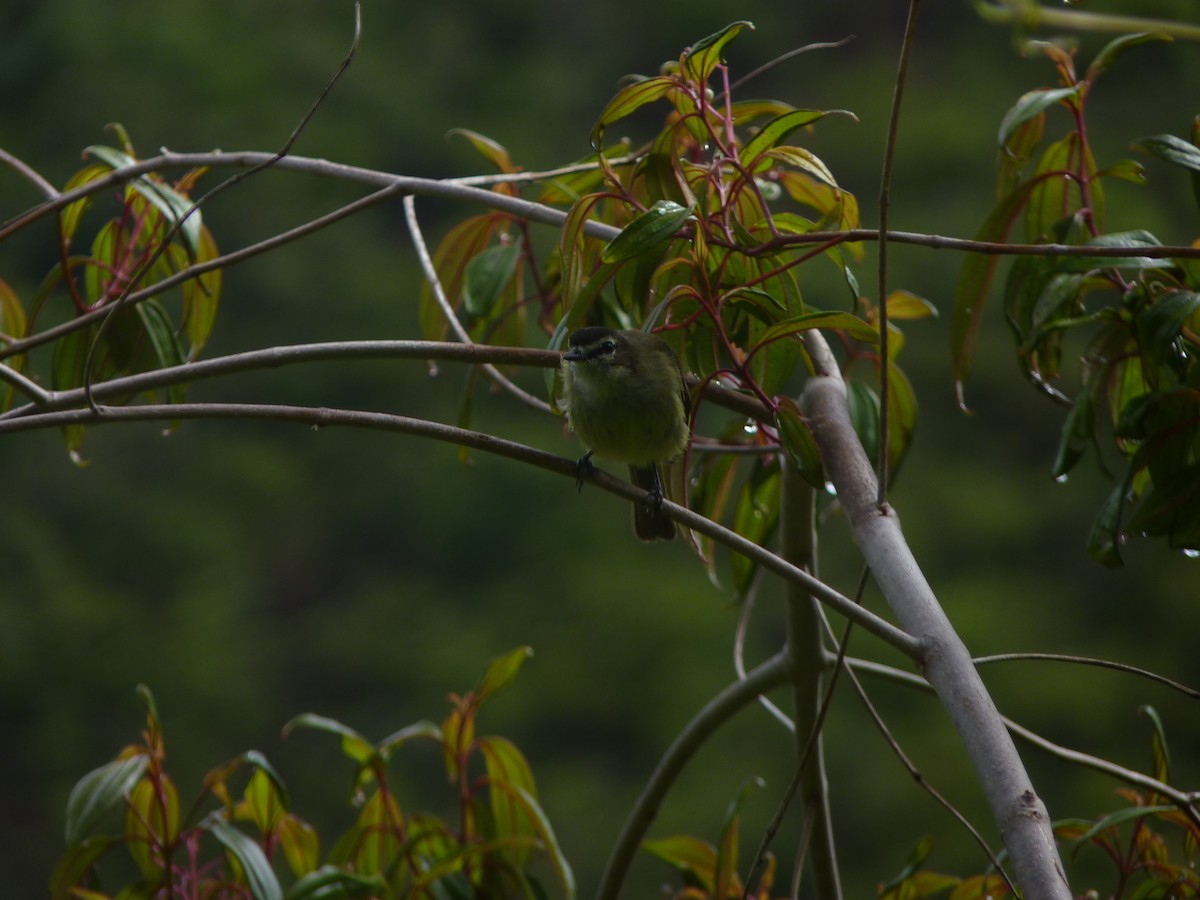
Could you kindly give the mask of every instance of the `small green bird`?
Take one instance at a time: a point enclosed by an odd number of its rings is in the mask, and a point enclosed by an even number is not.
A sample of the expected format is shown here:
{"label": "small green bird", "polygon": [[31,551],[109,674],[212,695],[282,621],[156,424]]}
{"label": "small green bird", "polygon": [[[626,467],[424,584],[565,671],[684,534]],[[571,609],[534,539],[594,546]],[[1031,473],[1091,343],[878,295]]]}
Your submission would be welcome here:
{"label": "small green bird", "polygon": [[676,536],[675,523],[662,512],[663,487],[658,465],[670,462],[682,454],[690,438],[689,418],[690,400],[678,358],[663,338],[646,332],[590,326],[572,333],[561,365],[569,425],[588,450],[578,462],[581,470],[591,466],[590,457],[594,454],[628,464],[631,482],[651,494],[648,502],[634,504],[633,520],[635,535],[642,541],[669,540]]}

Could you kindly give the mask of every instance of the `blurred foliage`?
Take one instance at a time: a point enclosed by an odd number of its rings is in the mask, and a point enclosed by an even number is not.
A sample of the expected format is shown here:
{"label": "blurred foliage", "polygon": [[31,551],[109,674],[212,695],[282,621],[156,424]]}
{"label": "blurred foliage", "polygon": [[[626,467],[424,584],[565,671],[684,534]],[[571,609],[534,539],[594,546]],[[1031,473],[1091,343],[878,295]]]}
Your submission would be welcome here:
{"label": "blurred foliage", "polygon": [[[529,869],[534,850],[548,856],[562,896],[574,897],[574,878],[538,801],[535,783],[524,756],[512,742],[499,736],[476,736],[477,716],[484,702],[511,683],[530,651],[521,647],[493,660],[475,690],[451,697],[453,708],[441,725],[417,721],[375,744],[341,722],[308,713],[293,719],[283,730],[310,729],[334,735],[354,767],[352,799],[358,810],[354,824],[322,854],[320,833],[293,812],[289,792],[276,769],[259,753],[251,750],[205,774],[201,793],[184,812],[176,784],[165,768],[166,746],[156,704],[148,689],[140,689],[149,711],[142,744],[125,746],[114,761],[88,773],[75,786],[67,802],[66,839],[68,847],[51,880],[51,897],[99,899],[112,896],[170,896],[186,898],[248,895],[260,900],[286,896],[274,864],[280,855],[291,875],[287,898],[546,895]],[[392,754],[410,743],[430,741],[439,747],[458,822],[454,825],[433,814],[403,810],[390,782],[388,766]],[[100,872],[117,853],[131,857],[137,875],[116,894],[104,892]],[[122,832],[112,835],[103,830],[115,811],[122,811]],[[249,768],[251,772],[237,800],[230,781]]]}
{"label": "blurred foliage", "polygon": [[[131,684],[152,683],[172,713],[174,782],[184,786],[247,745],[263,747],[292,785],[312,786],[313,826],[326,833],[344,810],[344,791],[321,796],[333,761],[280,744],[274,724],[305,708],[376,731],[427,711],[444,689],[508,646],[533,643],[539,661],[489,712],[526,751],[565,853],[588,884],[639,785],[679,725],[726,680],[731,614],[685,557],[630,547],[621,506],[485,458],[464,469],[444,449],[368,436],[212,424],[184,428],[160,442],[151,426],[89,436],[90,471],[72,471],[51,434],[12,436],[0,449],[8,481],[0,534],[0,708],[13,737],[0,753],[8,781],[0,811],[0,861],[13,893],[37,895],[60,847],[62,811],[72,784],[122,742]],[[1079,554],[1101,476],[1079,465],[1066,488],[1051,485],[1059,412],[1015,388],[1000,327],[983,328],[974,353],[970,420],[952,413],[947,316],[916,329],[906,345],[907,372],[923,405],[920,431],[893,496],[911,542],[968,645],[982,652],[1020,647],[1139,659],[1180,678],[1194,672],[1194,564],[1139,540],[1124,547],[1125,570],[1102,573]],[[366,2],[363,51],[296,151],[417,175],[475,173],[468,141],[440,141],[454,127],[496,136],[523,165],[540,169],[588,154],[587,137],[614,79],[726,23],[727,3],[581,6],[564,15],[549,3],[403,5]],[[16,1],[0,9],[2,146],[63,184],[108,122],[123,121],[142,147],[270,149],[281,144],[347,45],[349,6],[324,3],[279,10],[225,0],[196,7]],[[921,20],[892,188],[894,227],[947,234],[970,234],[991,202],[994,131],[1015,96],[1045,82],[1044,60],[1014,58],[1007,34],[983,27],[964,4],[943,6]],[[210,354],[299,339],[415,334],[417,278],[398,211],[381,209],[227,272]],[[846,48],[807,55],[759,76],[754,92],[857,113],[805,136],[868,210],[875,193],[902,9],[861,2],[789,8],[751,0],[738,9],[758,30],[727,49],[740,72],[806,41],[858,36]],[[854,702],[840,695],[828,725],[830,772],[849,893],[860,896],[903,858],[915,834],[934,834],[938,870],[977,871],[978,850],[890,769],[889,755]],[[1016,664],[986,675],[1005,713],[1060,741],[1136,765],[1128,719],[1148,690],[1128,677],[1073,671],[1038,680]],[[413,415],[446,416],[463,394],[455,372],[428,379],[417,365],[316,366],[194,385],[189,396],[396,408]],[[764,717],[749,714],[702,753],[659,817],[662,833],[721,834],[723,801],[754,771],[773,789],[787,783],[789,738]],[[1162,86],[1200,83],[1195,54],[1166,46],[1129,56],[1090,100],[1093,121],[1123,123],[1087,133],[1097,159],[1120,158],[1130,135],[1184,134],[1176,95]],[[204,210],[204,223],[228,250],[345,203],[346,187],[264,174]],[[975,789],[937,707],[880,684],[904,747],[976,819]],[[1148,169],[1145,189],[1116,181],[1107,191],[1110,228],[1151,230],[1173,244],[1194,230],[1192,200],[1166,168]],[[1110,782],[1031,754],[1034,779],[1056,813],[1110,806]],[[892,246],[892,278],[949,314],[958,257]],[[0,246],[11,296],[29,298],[58,257],[49,231],[29,232]],[[537,419],[498,404],[475,404],[478,426],[573,453]],[[1193,781],[1200,748],[1193,703],[1168,696],[1159,706],[1177,727],[1178,778]],[[858,571],[833,515],[821,559],[826,580],[849,585]],[[5,219],[37,201],[27,181],[0,169],[0,201]],[[812,274],[806,297],[844,297],[844,279],[835,267]],[[741,813],[744,832],[758,836],[774,804],[751,796]],[[393,775],[420,806],[436,777]],[[423,217],[435,230],[462,209],[423,200]],[[1190,16],[1190,0],[1141,4],[1146,14]],[[750,651],[774,652],[780,637],[756,621]],[[619,127],[641,128],[644,109]]]}

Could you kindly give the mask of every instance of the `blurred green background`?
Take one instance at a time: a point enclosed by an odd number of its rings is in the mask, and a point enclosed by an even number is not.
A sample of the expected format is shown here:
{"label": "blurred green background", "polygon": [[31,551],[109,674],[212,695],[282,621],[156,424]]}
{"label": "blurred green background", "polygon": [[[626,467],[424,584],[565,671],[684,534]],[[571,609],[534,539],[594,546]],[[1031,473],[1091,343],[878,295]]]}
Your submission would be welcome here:
{"label": "blurred green background", "polygon": [[[144,716],[133,687],[145,682],[158,696],[172,767],[186,802],[206,770],[251,747],[266,753],[290,783],[297,812],[333,833],[349,823],[350,771],[330,739],[307,733],[280,740],[281,725],[305,710],[332,716],[377,739],[418,718],[442,718],[447,692],[468,690],[492,656],[525,643],[536,651],[514,686],[485,711],[481,727],[512,737],[527,753],[584,895],[589,893],[625,812],[666,744],[701,704],[732,677],[730,648],[737,615],[728,592],[714,588],[684,546],[638,546],[618,500],[483,454],[462,466],[453,448],[384,434],[197,421],[164,438],[155,425],[94,429],[84,445],[89,467],[72,467],[56,433],[20,434],[0,442],[4,488],[0,505],[0,865],[10,895],[38,896],[62,847],[62,810],[73,782],[135,738]],[[295,147],[295,153],[421,176],[473,175],[483,164],[447,130],[466,126],[496,138],[529,170],[584,156],[591,124],[624,73],[647,72],[735,17],[756,23],[728,51],[735,78],[797,45],[856,36],[845,48],[807,54],[764,75],[743,92],[814,108],[851,108],[861,119],[824,122],[809,143],[860,201],[871,225],[904,4],[740,2],[485,2],[365,3],[360,55]],[[959,257],[894,245],[891,281],[935,302],[943,318],[909,327],[903,361],[922,403],[919,433],[894,495],[908,539],[973,652],[1052,651],[1107,657],[1196,682],[1197,562],[1145,543],[1127,546],[1125,570],[1104,572],[1082,550],[1090,522],[1109,486],[1091,459],[1063,486],[1048,477],[1063,413],[1020,381],[998,305],[988,311],[968,417],[955,410],[950,381],[947,321]],[[291,3],[10,0],[0,10],[0,145],[61,185],[79,166],[84,145],[113,142],[105,123],[122,122],[140,151],[277,148],[346,52],[353,26],[350,2]],[[1050,64],[1015,53],[1012,37],[957,3],[927,3],[920,22],[892,186],[893,228],[970,236],[990,207],[997,123],[1022,91],[1052,83]],[[397,203],[230,270],[209,356],[278,343],[415,336],[419,275]],[[849,897],[865,895],[900,868],[911,845],[930,834],[935,868],[978,872],[985,864],[969,840],[904,774],[852,695],[842,691],[828,723],[831,788]],[[1026,662],[984,671],[1003,711],[1065,744],[1148,770],[1151,732],[1137,705],[1153,703],[1166,721],[1180,786],[1196,787],[1200,726],[1195,703],[1123,674]],[[296,367],[194,386],[191,398],[354,406],[454,421],[466,376],[451,365],[432,378],[421,364],[357,363]],[[791,739],[758,710],[749,710],[704,750],[673,793],[654,830],[715,836],[726,806],[749,777],[767,779],[746,806],[743,842],[754,847],[790,774]],[[1153,133],[1186,134],[1200,97],[1200,50],[1177,44],[1146,47],[1123,58],[1092,96],[1091,134],[1101,165],[1129,154],[1129,141]],[[307,177],[268,172],[219,197],[204,214],[224,252],[336,207],[355,190]],[[936,785],[995,835],[956,740],[933,701],[887,685],[874,692],[905,747]],[[1192,241],[1196,218],[1182,174],[1147,159],[1151,187],[1110,187],[1111,228],[1146,227],[1171,244]],[[1117,805],[1112,783],[1029,751],[1026,758],[1054,816],[1091,816]],[[568,456],[578,452],[557,424],[477,389],[477,425]],[[56,259],[51,229],[41,225],[0,246],[0,275],[27,298]],[[395,772],[401,803],[449,813],[453,803],[432,759],[416,747]],[[840,519],[824,536],[824,575],[849,593],[859,567]],[[777,589],[765,587],[750,648],[761,657],[781,643]],[[9,219],[39,199],[25,180],[0,169],[0,218]],[[423,200],[417,204],[432,239],[470,208]],[[644,897],[671,873],[642,859],[629,894]],[[1138,2],[1137,13],[1194,18],[1193,3]],[[853,652],[893,660],[872,638],[856,635]],[[775,848],[790,858],[797,831],[794,814]],[[1082,39],[1085,62],[1104,39]],[[858,278],[873,294],[870,258]],[[1095,11],[1136,5],[1083,3]],[[820,279],[807,292],[820,306]]]}

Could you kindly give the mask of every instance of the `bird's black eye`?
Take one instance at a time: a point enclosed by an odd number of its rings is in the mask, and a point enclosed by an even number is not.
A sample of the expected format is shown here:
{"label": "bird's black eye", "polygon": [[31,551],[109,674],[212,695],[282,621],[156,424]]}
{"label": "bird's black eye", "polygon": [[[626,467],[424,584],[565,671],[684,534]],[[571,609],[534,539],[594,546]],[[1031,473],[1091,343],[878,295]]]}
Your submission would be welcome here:
{"label": "bird's black eye", "polygon": [[604,341],[601,346],[600,351],[603,355],[610,355],[614,354],[617,346],[614,340],[609,339]]}

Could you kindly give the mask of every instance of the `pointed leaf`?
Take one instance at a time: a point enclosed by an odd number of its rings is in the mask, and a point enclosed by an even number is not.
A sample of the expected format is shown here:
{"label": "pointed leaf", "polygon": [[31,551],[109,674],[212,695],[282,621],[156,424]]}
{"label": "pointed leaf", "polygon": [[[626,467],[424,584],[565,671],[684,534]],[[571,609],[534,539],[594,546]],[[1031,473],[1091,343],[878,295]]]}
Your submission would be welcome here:
{"label": "pointed leaf", "polygon": [[480,318],[489,316],[502,292],[515,272],[521,253],[521,246],[517,243],[503,243],[486,249],[470,260],[466,267],[463,289],[463,307],[473,316]]}
{"label": "pointed leaf", "polygon": [[221,818],[213,818],[207,828],[237,861],[246,880],[251,896],[256,900],[283,900],[283,891],[274,872],[261,847],[247,835]]}
{"label": "pointed leaf", "polygon": [[121,803],[142,777],[150,759],[144,755],[137,755],[123,759],[119,759],[94,769],[78,781],[70,793],[66,806],[65,839],[68,846],[73,846],[89,835],[103,816]]}
{"label": "pointed leaf", "polygon": [[533,649],[528,646],[522,646],[492,660],[487,669],[476,690],[476,694],[480,701],[496,693],[509,685],[516,676],[524,662],[533,656]]}
{"label": "pointed leaf", "polygon": [[723,48],[744,29],[754,30],[754,24],[745,20],[731,23],[719,31],[696,42],[686,53],[684,59],[684,69],[686,74],[700,84],[704,84],[715,69],[723,60]]}
{"label": "pointed leaf", "polygon": [[642,843],[642,850],[672,866],[684,874],[693,878],[710,894],[713,888],[716,868],[717,852],[713,846],[697,838],[686,836],[676,836],[647,840]]}
{"label": "pointed leaf", "polygon": [[819,450],[811,430],[801,415],[799,410],[792,398],[783,398],[776,415],[776,421],[781,441],[790,459],[807,483],[819,491],[824,485],[824,474]]}
{"label": "pointed leaf", "polygon": [[[852,112],[845,110],[822,110],[800,109],[783,113],[765,124],[745,145],[739,153],[742,163],[752,170],[760,156],[779,145],[785,138],[798,129],[812,124],[829,115],[846,115],[858,121]],[[836,184],[831,175],[818,175],[830,184]],[[814,157],[813,158],[827,174],[827,169]],[[791,148],[796,151],[801,148]]]}
{"label": "pointed leaf", "polygon": [[783,321],[765,330],[760,337],[756,348],[787,336],[795,335],[814,328],[827,329],[841,331],[858,340],[870,343],[879,343],[879,332],[862,319],[849,313],[818,311],[799,315]]}
{"label": "pointed leaf", "polygon": [[454,137],[462,137],[469,141],[476,151],[494,166],[502,173],[509,174],[515,172],[516,168],[507,149],[494,140],[479,133],[465,128],[455,128],[446,133],[447,139]]}
{"label": "pointed leaf", "polygon": [[605,130],[611,124],[631,114],[643,106],[662,98],[677,85],[675,80],[667,76],[657,76],[634,82],[620,89],[604,108],[591,133],[591,146],[597,150],[601,147]]}
{"label": "pointed leaf", "polygon": [[1000,126],[997,139],[998,145],[1004,146],[1020,126],[1037,116],[1050,107],[1062,101],[1078,96],[1082,85],[1078,84],[1070,87],[1051,89],[1041,89],[1028,92],[1020,97],[1014,106],[1005,114]]}
{"label": "pointed leaf", "polygon": [[1136,33],[1119,36],[1108,43],[1096,56],[1088,68],[1085,78],[1088,82],[1092,82],[1101,74],[1109,69],[1120,55],[1132,48],[1148,43],[1158,41],[1173,41],[1172,37],[1166,34],[1154,33]]}
{"label": "pointed leaf", "polygon": [[636,257],[670,240],[691,216],[691,210],[669,200],[660,200],[647,210],[636,217],[611,241],[606,245],[601,254],[602,263],[610,264]]}
{"label": "pointed leaf", "polygon": [[301,878],[287,891],[286,900],[351,900],[355,898],[367,898],[387,895],[388,891],[387,881],[379,874],[368,876],[359,875],[327,864]]}
{"label": "pointed leaf", "polygon": [[376,750],[366,738],[344,724],[330,718],[310,713],[306,713],[295,717],[284,726],[283,733],[285,739],[295,728],[304,728],[327,732],[340,737],[342,750],[350,759],[363,766],[377,757]]}

